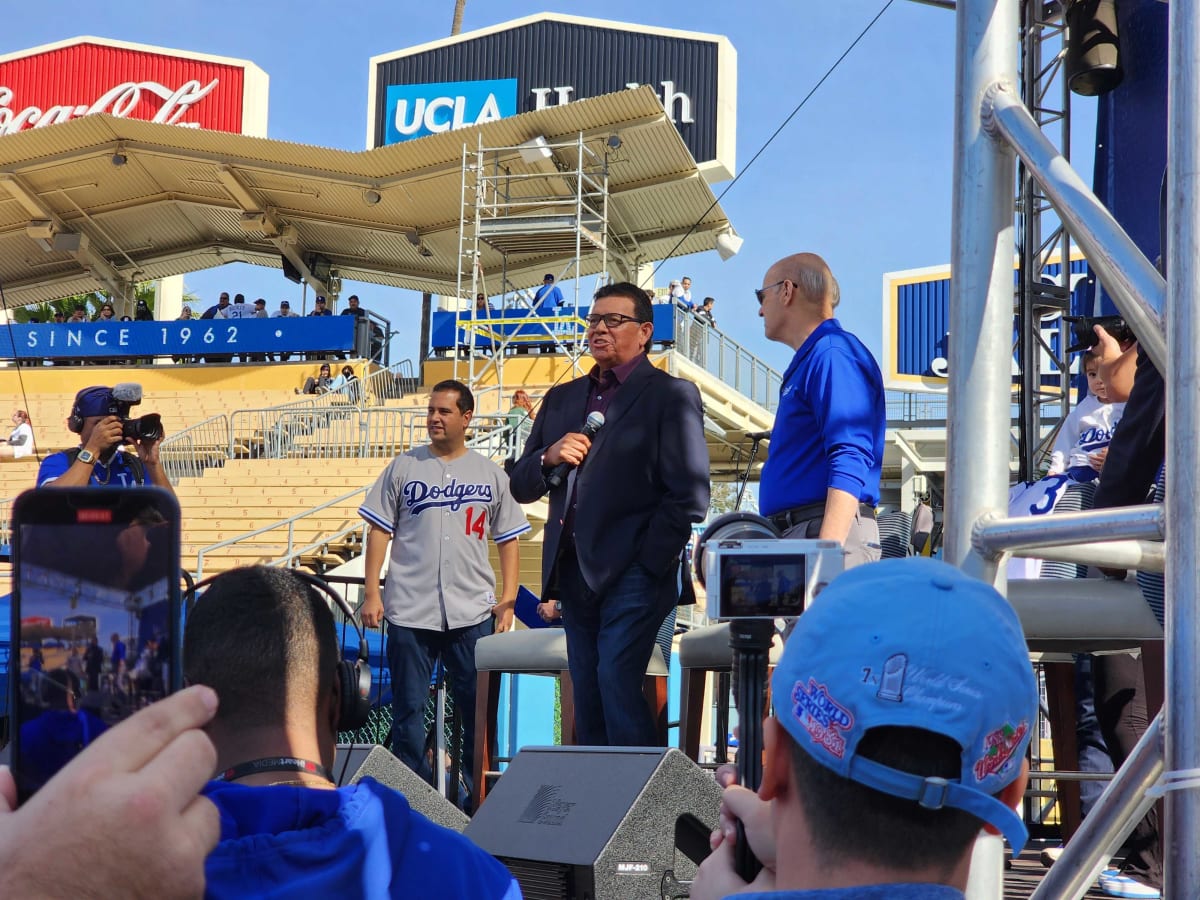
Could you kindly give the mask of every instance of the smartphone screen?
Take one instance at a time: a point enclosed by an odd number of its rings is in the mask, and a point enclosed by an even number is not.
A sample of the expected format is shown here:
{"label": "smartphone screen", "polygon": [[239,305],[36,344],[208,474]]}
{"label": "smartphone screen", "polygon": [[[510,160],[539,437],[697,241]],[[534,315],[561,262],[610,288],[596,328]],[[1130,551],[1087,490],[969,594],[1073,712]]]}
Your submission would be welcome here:
{"label": "smartphone screen", "polygon": [[13,508],[14,595],[12,599],[9,686],[13,744],[12,764],[22,802],[99,736],[131,714],[180,687],[180,514],[173,496],[154,488],[84,488],[38,488],[18,496]]}

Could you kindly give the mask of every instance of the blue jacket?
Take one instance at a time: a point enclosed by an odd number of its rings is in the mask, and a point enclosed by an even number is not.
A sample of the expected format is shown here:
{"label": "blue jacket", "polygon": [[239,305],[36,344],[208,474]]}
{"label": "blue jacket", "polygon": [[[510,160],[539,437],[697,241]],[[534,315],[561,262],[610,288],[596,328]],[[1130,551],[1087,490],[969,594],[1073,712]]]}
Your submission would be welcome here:
{"label": "blue jacket", "polygon": [[461,835],[437,825],[410,809],[404,796],[369,779],[334,790],[287,786],[253,787],[213,781],[201,792],[216,804],[221,818],[221,840],[206,861],[206,896],[210,898],[383,898],[477,898],[481,900],[520,900],[520,889],[510,873],[495,859]]}

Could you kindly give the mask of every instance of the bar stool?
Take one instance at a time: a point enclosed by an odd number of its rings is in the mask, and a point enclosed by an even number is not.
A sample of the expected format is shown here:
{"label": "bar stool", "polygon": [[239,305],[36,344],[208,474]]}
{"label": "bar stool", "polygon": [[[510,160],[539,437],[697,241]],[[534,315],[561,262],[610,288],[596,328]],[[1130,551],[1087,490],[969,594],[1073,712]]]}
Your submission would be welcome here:
{"label": "bar stool", "polygon": [[[680,749],[692,760],[698,762],[706,683],[709,673],[731,673],[733,668],[733,652],[729,643],[730,636],[728,622],[688,631],[680,637],[678,654],[681,671],[680,719]],[[769,651],[768,663],[772,668],[777,662],[782,649],[782,640],[777,637]],[[724,708],[728,709],[729,697],[718,698]]]}
{"label": "bar stool", "polygon": [[[530,674],[557,677],[560,683],[560,729],[563,745],[575,745],[573,686],[568,667],[566,638],[562,628],[553,627],[512,631],[480,638],[475,647],[477,676],[475,745],[474,808],[478,809],[487,792],[485,773],[495,771],[501,674]],[[667,747],[667,667],[656,644],[647,666],[643,692],[657,723],[660,746]]]}

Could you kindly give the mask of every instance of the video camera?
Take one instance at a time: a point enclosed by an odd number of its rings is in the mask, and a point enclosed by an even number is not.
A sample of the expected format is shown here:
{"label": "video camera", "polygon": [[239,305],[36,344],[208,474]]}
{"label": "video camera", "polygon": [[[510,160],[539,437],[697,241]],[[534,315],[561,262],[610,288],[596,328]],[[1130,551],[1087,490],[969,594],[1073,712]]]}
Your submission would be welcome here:
{"label": "video camera", "polygon": [[144,441],[151,442],[161,439],[164,434],[161,415],[154,413],[148,413],[139,417],[129,417],[132,407],[142,402],[143,392],[142,386],[137,383],[118,383],[111,389],[111,401],[107,414],[119,416],[123,421],[122,438],[128,441]]}
{"label": "video camera", "polygon": [[1121,316],[1112,315],[1098,317],[1076,316],[1064,316],[1064,320],[1071,323],[1074,343],[1066,352],[1071,353],[1090,350],[1098,344],[1099,339],[1094,330],[1094,326],[1099,325],[1119,343],[1136,340],[1136,336]]}
{"label": "video camera", "polygon": [[706,590],[708,600],[707,615],[714,619],[772,619],[798,616],[817,593],[844,570],[843,546],[835,541],[808,539],[781,539],[778,531],[769,520],[752,513],[737,512],[718,517],[697,541],[694,564],[697,577]]}

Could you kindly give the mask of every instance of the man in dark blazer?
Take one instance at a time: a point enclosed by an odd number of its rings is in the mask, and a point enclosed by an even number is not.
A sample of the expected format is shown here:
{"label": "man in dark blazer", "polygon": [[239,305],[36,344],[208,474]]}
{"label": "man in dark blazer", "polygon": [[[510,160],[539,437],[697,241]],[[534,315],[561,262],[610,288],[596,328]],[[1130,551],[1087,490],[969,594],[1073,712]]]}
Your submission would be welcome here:
{"label": "man in dark blazer", "polygon": [[[705,518],[709,501],[709,465],[699,393],[695,385],[657,370],[645,357],[653,334],[652,309],[645,292],[630,283],[617,283],[598,290],[588,317],[589,350],[596,364],[589,374],[551,390],[544,399],[523,454],[512,470],[510,488],[515,499],[526,504],[549,494],[549,513],[543,544],[543,597],[560,599],[575,699],[576,738],[580,744],[646,746],[657,743],[655,723],[642,696],[642,682],[657,630],[680,596],[679,558],[695,523]],[[580,432],[589,412],[602,411],[606,423],[592,440]],[[577,467],[553,490],[547,480],[554,468],[564,462]]]}

